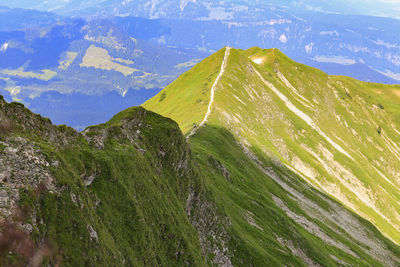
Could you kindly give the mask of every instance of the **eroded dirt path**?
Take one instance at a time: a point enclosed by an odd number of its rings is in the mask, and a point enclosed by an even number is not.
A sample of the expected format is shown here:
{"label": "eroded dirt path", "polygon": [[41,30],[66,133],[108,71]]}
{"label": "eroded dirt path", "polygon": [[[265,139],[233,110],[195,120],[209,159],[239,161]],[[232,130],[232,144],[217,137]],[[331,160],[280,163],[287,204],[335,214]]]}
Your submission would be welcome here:
{"label": "eroded dirt path", "polygon": [[224,57],[222,62],[220,71],[218,75],[211,88],[210,102],[209,103],[207,111],[204,118],[200,124],[192,130],[188,136],[186,137],[188,138],[196,133],[197,129],[201,127],[207,120],[211,112],[213,101],[214,103],[214,98],[216,86],[217,86],[219,81],[224,73],[227,65],[228,57],[229,59],[230,48],[228,45],[226,48]]}

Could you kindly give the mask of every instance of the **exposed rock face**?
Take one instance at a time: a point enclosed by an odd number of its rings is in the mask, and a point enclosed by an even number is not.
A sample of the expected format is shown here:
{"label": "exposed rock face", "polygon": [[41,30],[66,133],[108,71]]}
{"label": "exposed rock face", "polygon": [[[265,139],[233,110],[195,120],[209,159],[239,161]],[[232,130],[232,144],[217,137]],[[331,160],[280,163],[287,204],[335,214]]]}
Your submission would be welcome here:
{"label": "exposed rock face", "polygon": [[5,140],[0,142],[1,151],[0,152],[0,180],[1,184],[0,189],[0,208],[1,216],[6,218],[10,215],[13,208],[16,208],[16,205],[19,199],[19,190],[27,188],[36,188],[41,184],[48,190],[54,190],[54,179],[49,169],[51,163],[39,149],[34,147],[33,144],[20,137],[10,137]]}
{"label": "exposed rock face", "polygon": [[[17,205],[20,190],[42,187],[46,190],[53,192],[56,190],[54,178],[50,169],[59,167],[59,161],[55,158],[51,158],[44,153],[38,138],[41,138],[59,146],[64,146],[68,144],[68,139],[73,140],[77,133],[67,127],[63,128],[58,128],[52,125],[49,120],[33,113],[28,110],[21,104],[15,103],[7,104],[1,96],[0,97],[0,135],[0,200],[0,214],[4,219],[10,216],[13,210]],[[68,133],[71,136],[67,137]]]}
{"label": "exposed rock face", "polygon": [[[195,193],[192,189],[189,193],[186,206],[187,213],[199,235],[200,242],[202,249],[204,255],[213,255],[212,263],[221,266],[233,266],[230,258],[233,252],[229,251],[228,244],[230,240],[230,237],[226,230],[232,225],[229,218],[225,216],[218,215],[215,204],[211,203],[200,196],[195,196]],[[193,215],[192,209],[196,210]]]}
{"label": "exposed rock face", "polygon": [[98,239],[98,235],[96,231],[94,230],[92,226],[89,225],[87,226],[90,233],[90,240],[93,241],[97,242],[97,244],[99,240]]}
{"label": "exposed rock face", "polygon": [[230,181],[230,174],[226,167],[220,162],[216,159],[212,157],[209,157],[208,161],[210,164],[212,166],[218,169],[219,171],[222,175],[224,177],[229,181]]}

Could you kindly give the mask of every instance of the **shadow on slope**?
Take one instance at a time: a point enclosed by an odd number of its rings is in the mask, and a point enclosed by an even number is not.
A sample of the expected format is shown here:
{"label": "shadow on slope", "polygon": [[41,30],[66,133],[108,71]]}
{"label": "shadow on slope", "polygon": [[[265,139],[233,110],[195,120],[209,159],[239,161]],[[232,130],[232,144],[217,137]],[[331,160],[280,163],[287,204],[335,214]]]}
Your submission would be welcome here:
{"label": "shadow on slope", "polygon": [[335,266],[342,264],[365,266],[395,265],[399,263],[400,248],[386,238],[369,222],[348,210],[336,201],[309,184],[302,178],[281,164],[277,159],[269,158],[256,148],[252,148],[255,153],[246,148],[241,147],[230,132],[224,128],[209,125],[200,129],[197,134],[189,139],[193,152],[208,186],[215,193],[217,206],[224,210],[231,221],[232,226],[229,231],[231,238],[229,249],[234,255],[232,262],[236,265],[251,264],[255,266],[264,266],[266,262],[273,266],[284,265],[309,265]]}

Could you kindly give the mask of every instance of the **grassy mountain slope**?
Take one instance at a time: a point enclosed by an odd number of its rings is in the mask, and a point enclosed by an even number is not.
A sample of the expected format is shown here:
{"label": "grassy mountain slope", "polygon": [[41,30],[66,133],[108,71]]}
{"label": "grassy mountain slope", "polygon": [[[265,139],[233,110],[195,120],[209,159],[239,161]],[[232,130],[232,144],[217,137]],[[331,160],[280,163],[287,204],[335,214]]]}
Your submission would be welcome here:
{"label": "grassy mountain slope", "polygon": [[[383,236],[370,224],[306,183],[290,170],[266,158],[255,160],[255,155],[239,146],[233,135],[224,128],[212,126],[201,128],[191,139],[191,149],[174,121],[140,108],[130,108],[118,114],[105,124],[89,127],[82,134],[65,126],[52,126],[49,120],[34,114],[17,103],[8,104],[0,99],[1,189],[2,245],[13,223],[32,242],[31,249],[21,251],[21,246],[10,244],[1,250],[1,264],[20,264],[44,256],[43,264],[60,264],[64,266],[91,265],[178,265],[189,264],[197,266],[210,265],[245,265],[262,266],[266,263],[277,265],[291,264],[297,266],[314,265],[333,266],[346,262],[363,266],[395,265],[400,254],[399,248]],[[12,210],[19,205],[21,211]]]}
{"label": "grassy mountain slope", "polygon": [[174,114],[169,117],[175,117],[176,121],[180,126],[183,132],[187,132],[193,128],[193,123],[199,124],[202,120],[207,109],[210,98],[210,89],[218,75],[221,63],[224,57],[224,50],[221,50],[202,61],[202,63],[195,66],[191,69],[183,74],[175,81],[168,86],[154,98],[145,103],[145,107],[151,109],[158,109],[161,113],[169,115]]}
{"label": "grassy mountain slope", "polygon": [[[226,69],[217,87],[211,113],[206,127],[199,129],[197,134],[189,138],[195,154],[202,155],[194,148],[211,153],[224,143],[224,137],[217,140],[213,147],[194,146],[199,142],[205,142],[201,137],[203,131],[208,132],[218,128],[231,133],[236,143],[249,153],[252,161],[259,162],[259,169],[273,168],[285,169],[279,180],[275,172],[265,174],[271,179],[275,177],[288,194],[292,195],[292,190],[285,185],[285,181],[309,187],[307,184],[335,198],[362,217],[369,220],[393,241],[399,242],[398,189],[397,171],[399,150],[397,146],[399,135],[396,128],[398,124],[398,102],[397,93],[400,87],[366,83],[345,77],[329,76],[318,70],[296,63],[275,49],[267,50],[253,48],[246,51],[231,49]],[[144,104],[144,107],[176,120],[185,133],[190,132],[189,125],[198,124],[203,119],[201,114],[208,104],[194,109],[181,107],[179,102],[168,102],[169,92],[181,90],[183,94],[188,94],[190,86],[182,87],[187,75],[178,79],[158,95]],[[323,201],[315,200],[314,194],[297,194],[296,201],[314,201],[313,208],[304,208],[304,204],[300,205],[308,216],[320,219],[317,207],[326,207]],[[295,209],[289,208],[279,198],[273,198],[276,204],[285,210],[287,214],[300,224],[304,221]],[[340,220],[336,222],[340,233],[351,232]],[[254,179],[250,171],[241,170],[242,180]],[[236,162],[226,169],[230,172],[247,165]],[[248,181],[259,190],[265,182],[265,178],[260,182]],[[201,62],[195,68],[208,69],[208,62]],[[242,193],[250,197],[255,194],[247,189],[242,189]],[[215,191],[226,190],[221,185],[217,185]],[[235,201],[235,193],[226,198]],[[328,215],[334,217],[335,212],[329,210]],[[314,234],[309,225],[302,225]],[[235,210],[231,216],[242,213]],[[269,192],[270,186],[265,185]],[[285,174],[289,169],[291,174]],[[224,160],[225,155],[219,159]]]}
{"label": "grassy mountain slope", "polygon": [[208,126],[200,129],[191,141],[192,149],[206,177],[206,183],[215,194],[217,206],[223,208],[231,222],[229,250],[233,252],[230,259],[235,266],[249,265],[264,266],[267,262],[272,266],[334,266],[346,264],[364,266],[396,266],[399,261],[400,249],[386,238],[368,222],[358,216],[307,183],[297,174],[268,157],[256,159],[255,155],[250,152],[245,153],[230,132],[223,128]]}
{"label": "grassy mountain slope", "polygon": [[[12,125],[11,132],[1,131],[0,149],[1,197],[1,216],[22,227],[34,241],[35,247],[24,253],[11,244],[1,250],[1,265],[20,264],[40,254],[43,247],[48,250],[48,259],[53,265],[58,262],[65,266],[99,265],[104,266],[126,265],[130,266],[147,265],[205,265],[197,232],[193,226],[197,221],[195,212],[212,214],[213,206],[199,206],[198,202],[207,203],[201,190],[201,182],[192,161],[189,148],[175,122],[140,108],[133,108],[116,116],[106,124],[88,128],[83,135],[66,126],[54,127],[48,120],[32,113],[19,104],[8,104],[0,99],[0,120],[3,127],[6,122]],[[22,220],[16,218],[12,208],[18,204],[26,213]],[[204,216],[204,222],[217,224],[218,220]],[[194,215],[190,219],[186,212],[190,208]],[[190,192],[193,202],[185,204]],[[3,224],[3,233],[8,231],[7,224]]]}
{"label": "grassy mountain slope", "polygon": [[[6,265],[39,262],[69,266],[94,265],[107,266],[118,265],[139,266],[157,265],[284,266],[334,266],[347,264],[362,266],[397,266],[400,261],[400,248],[363,217],[350,210],[312,183],[306,172],[282,157],[274,140],[265,141],[272,133],[265,130],[263,123],[271,123],[267,118],[235,124],[242,117],[254,115],[257,109],[272,107],[278,110],[271,114],[283,116],[277,124],[284,122],[284,114],[290,114],[289,108],[275,99],[268,104],[256,102],[272,98],[272,92],[265,88],[265,82],[279,73],[271,68],[278,57],[294,64],[278,52],[255,49],[244,51],[231,49],[229,54],[223,49],[195,67],[145,105],[171,117],[177,116],[178,123],[140,107],[128,109],[116,115],[107,123],[90,127],[80,134],[67,126],[53,126],[49,120],[34,114],[18,103],[7,103],[0,98],[0,196],[1,228],[1,264]],[[187,134],[195,122],[198,126],[207,111],[211,85],[216,91],[208,121],[189,138],[185,138],[178,126]],[[310,138],[309,148],[316,138],[331,150],[336,138],[328,142],[315,132]],[[282,141],[298,149],[295,142],[289,143],[281,125]],[[259,58],[264,57],[265,66],[257,66],[249,57],[260,63]],[[223,57],[226,63],[225,72],[220,76]],[[314,125],[308,132],[327,129]],[[295,96],[305,102],[312,101],[299,94]],[[328,177],[336,182],[341,178],[332,175]],[[295,151],[300,159],[305,151]],[[250,92],[247,99],[239,93]],[[352,151],[349,157],[356,158],[356,154]],[[241,78],[247,81],[239,86]],[[307,127],[301,120],[295,122]],[[395,105],[384,110],[395,109]],[[215,83],[217,75],[221,79]]]}

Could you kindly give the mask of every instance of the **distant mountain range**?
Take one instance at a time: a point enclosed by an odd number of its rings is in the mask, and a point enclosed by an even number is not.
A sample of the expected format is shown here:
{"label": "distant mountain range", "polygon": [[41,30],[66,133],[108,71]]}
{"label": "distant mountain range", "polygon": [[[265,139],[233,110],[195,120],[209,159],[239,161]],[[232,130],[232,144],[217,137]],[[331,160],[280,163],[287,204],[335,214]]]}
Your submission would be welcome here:
{"label": "distant mountain range", "polygon": [[[134,105],[139,105],[175,79],[179,75],[209,54],[196,50],[172,48],[135,38],[120,29],[110,20],[102,19],[86,20],[57,17],[49,17],[50,14],[24,10],[25,13],[32,14],[24,19],[19,9],[4,9],[8,17],[18,17],[19,22],[14,25],[14,30],[0,31],[0,92],[9,100],[22,101],[39,113],[49,116],[57,123],[66,123],[75,127],[81,128],[95,122],[99,123],[109,119],[112,114],[118,112],[124,107],[123,102],[128,103],[126,107]],[[114,91],[119,94],[119,98],[111,97],[108,105],[118,109],[100,108],[95,100],[108,95]],[[20,25],[26,25],[36,16],[44,19],[39,19],[35,27],[20,29]],[[65,105],[53,105],[49,97],[51,93],[62,102],[69,102]],[[91,117],[83,115],[88,108],[100,113]],[[69,107],[77,108],[74,113],[68,112]],[[69,94],[82,95],[82,99]]]}
{"label": "distant mountain range", "polygon": [[[399,83],[400,75],[400,64],[399,57],[400,51],[399,32],[391,29],[400,29],[400,21],[392,19],[375,17],[326,14],[316,12],[298,13],[289,11],[285,9],[272,7],[263,11],[264,18],[250,15],[244,18],[217,20],[189,20],[161,19],[149,22],[130,17],[117,17],[113,19],[120,28],[132,34],[139,32],[143,25],[148,25],[153,28],[153,35],[148,37],[151,41],[172,46],[183,47],[208,51],[214,51],[225,45],[230,45],[244,49],[256,46],[267,48],[276,47],[297,60],[320,68],[328,73],[332,68],[343,69],[339,74],[352,76],[367,81],[391,83]],[[350,69],[342,66],[363,65],[367,72],[354,72]]]}
{"label": "distant mountain range", "polygon": [[23,30],[27,28],[50,25],[61,19],[62,17],[53,13],[34,10],[25,9],[17,8],[12,9],[4,6],[0,6],[0,31],[8,31]]}
{"label": "distant mountain range", "polygon": [[[31,28],[23,31],[6,32],[0,32],[0,41],[1,45],[0,62],[1,74],[5,77],[15,77],[10,83],[16,81],[15,86],[22,85],[28,89],[30,94],[34,93],[35,89],[39,91],[56,90],[63,93],[70,91],[83,92],[87,94],[98,94],[116,89],[122,94],[130,88],[137,89],[141,87],[154,88],[164,86],[184,70],[196,63],[196,61],[205,56],[203,52],[170,48],[134,38],[121,30],[108,20],[92,20],[88,22],[80,19],[74,20],[67,19],[46,27]],[[40,86],[35,87],[35,80]],[[78,80],[85,81],[84,85]]]}
{"label": "distant mountain range", "polygon": [[110,15],[125,15],[154,18],[184,18],[188,19],[199,18],[211,18],[224,19],[228,17],[238,18],[242,16],[249,16],[245,13],[248,7],[257,11],[251,15],[257,14],[259,19],[266,7],[270,5],[284,7],[287,9],[299,11],[313,11],[338,14],[350,14],[392,17],[399,18],[399,13],[400,9],[398,5],[395,1],[380,0],[337,0],[333,1],[325,0],[270,0],[266,1],[258,0],[229,0],[223,1],[201,0],[112,0],[105,1],[103,0],[86,0],[82,1],[76,0],[54,0],[50,1],[42,0],[35,1],[23,0],[16,0],[12,1],[0,0],[0,5],[15,7],[35,9],[46,11],[50,11],[66,15],[90,15],[102,13]]}
{"label": "distant mountain range", "polygon": [[[42,2],[35,2],[36,8],[47,10],[57,7],[54,11],[64,15],[28,10],[2,8],[2,23],[0,37],[0,91],[8,99],[21,100],[29,106],[33,102],[42,104],[36,106],[35,111],[48,115],[58,123],[66,123],[80,129],[85,126],[107,120],[113,113],[105,112],[92,117],[72,118],[62,109],[48,109],[52,104],[45,105],[41,95],[45,92],[63,97],[64,101],[75,99],[67,94],[81,94],[90,102],[80,101],[81,111],[103,96],[115,91],[121,96],[111,105],[117,107],[122,103],[141,104],[133,96],[143,99],[152,95],[148,89],[155,93],[203,58],[226,45],[247,49],[254,46],[265,48],[276,47],[295,60],[318,68],[330,74],[350,76],[365,81],[393,84],[400,83],[400,32],[395,30],[400,28],[400,21],[395,19],[356,15],[346,15],[357,2],[350,1],[343,5],[343,12],[337,12],[338,2],[278,2],[230,1],[221,2],[209,1],[116,1],[98,2],[94,1]],[[68,17],[62,10],[68,10],[76,16],[86,14],[85,19]],[[129,101],[123,99],[129,90],[136,90]],[[28,7],[31,1],[18,4]],[[318,11],[320,5],[324,6],[323,12]],[[66,117],[51,115],[64,113]],[[66,105],[77,107],[76,102]],[[105,110],[98,107],[93,110]]]}
{"label": "distant mountain range", "polygon": [[[110,19],[122,30],[134,38],[147,40],[153,43],[174,47],[193,49],[212,52],[227,44],[246,49],[253,46],[257,46],[266,48],[277,47],[296,60],[318,67],[328,72],[332,69],[343,70],[340,74],[353,76],[352,68],[343,68],[339,66],[363,65],[367,72],[354,72],[354,77],[367,81],[391,83],[397,83],[400,79],[400,48],[398,31],[390,30],[400,28],[400,21],[391,19],[367,16],[344,15],[305,11],[301,8],[288,8],[295,2],[290,2],[291,5],[283,6],[273,2],[255,5],[250,2],[227,2],[222,5],[214,2],[170,1],[143,2],[127,1],[121,3],[117,1],[97,4],[112,13],[103,13],[99,11],[92,11],[91,16],[103,14]],[[109,8],[104,8],[108,5],[113,5]],[[130,12],[124,13],[124,8]],[[113,7],[119,3],[119,7]],[[79,7],[79,3],[74,6]],[[47,13],[42,14],[46,17]],[[150,18],[159,18],[154,20]]]}

